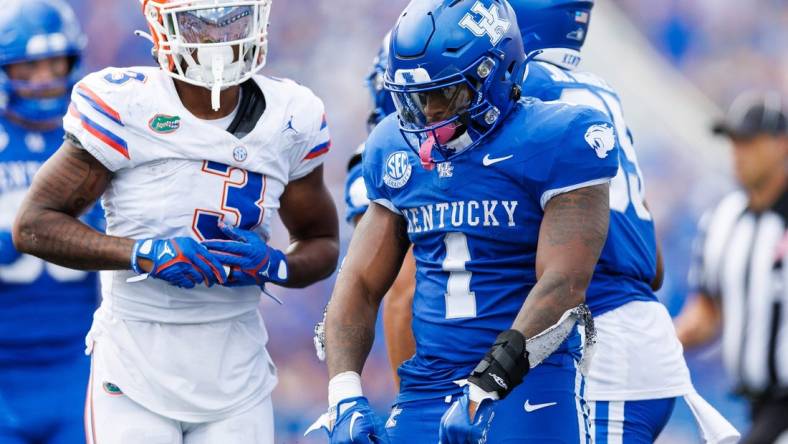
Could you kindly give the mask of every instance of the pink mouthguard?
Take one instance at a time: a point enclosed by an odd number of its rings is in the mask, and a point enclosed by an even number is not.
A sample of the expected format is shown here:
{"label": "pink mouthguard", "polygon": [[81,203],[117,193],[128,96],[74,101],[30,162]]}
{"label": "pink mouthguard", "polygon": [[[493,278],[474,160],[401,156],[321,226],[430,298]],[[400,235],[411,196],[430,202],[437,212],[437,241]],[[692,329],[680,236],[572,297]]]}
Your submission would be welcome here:
{"label": "pink mouthguard", "polygon": [[420,147],[419,151],[419,155],[422,167],[428,170],[432,170],[434,166],[432,159],[432,151],[436,143],[443,144],[441,145],[448,143],[455,134],[458,125],[452,123],[433,130],[425,141]]}

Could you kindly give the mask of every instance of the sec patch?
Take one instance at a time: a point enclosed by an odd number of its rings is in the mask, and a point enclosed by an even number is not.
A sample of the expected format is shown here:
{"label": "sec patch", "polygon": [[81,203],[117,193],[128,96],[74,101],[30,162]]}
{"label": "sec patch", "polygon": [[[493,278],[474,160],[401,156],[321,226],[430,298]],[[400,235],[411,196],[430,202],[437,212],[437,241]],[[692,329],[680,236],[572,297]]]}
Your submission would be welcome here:
{"label": "sec patch", "polygon": [[407,183],[412,173],[412,168],[408,154],[406,151],[398,151],[389,155],[386,160],[384,168],[385,169],[383,179],[386,185],[392,188],[401,188]]}

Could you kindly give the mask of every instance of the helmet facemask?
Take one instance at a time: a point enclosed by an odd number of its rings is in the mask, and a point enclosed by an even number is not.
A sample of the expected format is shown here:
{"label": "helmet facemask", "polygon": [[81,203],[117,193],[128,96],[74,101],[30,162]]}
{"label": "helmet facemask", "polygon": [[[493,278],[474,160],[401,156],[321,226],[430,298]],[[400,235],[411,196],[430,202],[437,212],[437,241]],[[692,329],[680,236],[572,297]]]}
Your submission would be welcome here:
{"label": "helmet facemask", "polygon": [[[486,92],[494,77],[504,75],[504,70],[499,61],[486,55],[465,70],[432,82],[424,69],[394,72],[394,81],[388,79],[385,86],[391,93],[398,112],[401,132],[411,147],[418,152],[423,166],[430,170],[433,163],[447,161],[474,145],[491,131],[499,122],[501,111],[486,99]],[[433,154],[437,154],[439,158],[433,160]]]}
{"label": "helmet facemask", "polygon": [[258,72],[265,64],[267,52],[267,31],[271,0],[177,0],[163,3],[159,0],[146,0],[144,4],[145,15],[152,32],[157,60],[164,71],[173,78],[212,90],[212,108],[218,111],[220,92],[228,87],[242,83]]}

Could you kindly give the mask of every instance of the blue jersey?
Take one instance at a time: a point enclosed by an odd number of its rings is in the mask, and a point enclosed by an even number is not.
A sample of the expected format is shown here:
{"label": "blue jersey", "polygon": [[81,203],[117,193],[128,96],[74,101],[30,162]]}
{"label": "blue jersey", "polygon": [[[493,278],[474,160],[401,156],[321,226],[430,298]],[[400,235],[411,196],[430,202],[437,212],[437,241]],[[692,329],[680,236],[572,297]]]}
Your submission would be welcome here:
{"label": "blue jersey", "polygon": [[[63,143],[63,130],[59,129],[42,133],[29,131],[11,122],[0,119],[0,233],[6,241],[1,244],[4,260],[0,267],[0,366],[58,361],[68,357],[79,356],[84,348],[84,337],[90,327],[93,313],[97,303],[97,274],[73,270],[47,263],[35,257],[17,253],[8,241],[14,218],[37,170]],[[95,211],[86,216],[95,227],[99,224],[100,216]]]}
{"label": "blue jersey", "polygon": [[501,331],[509,328],[536,281],[535,263],[538,235],[545,205],[555,195],[578,188],[608,182],[618,170],[618,155],[612,123],[604,114],[591,108],[561,104],[546,104],[533,98],[520,101],[497,131],[483,140],[480,145],[429,171],[421,167],[417,154],[410,149],[400,132],[396,115],[389,116],[378,125],[368,139],[363,162],[364,176],[370,199],[407,219],[407,231],[412,244],[417,267],[413,312],[413,330],[417,345],[416,354],[398,369],[401,380],[399,402],[441,397],[459,390],[453,381],[467,377]]}
{"label": "blue jersey", "polygon": [[586,294],[586,301],[594,315],[600,315],[634,300],[651,301],[658,300],[650,286],[656,275],[656,244],[653,218],[644,204],[644,180],[638,163],[631,136],[625,123],[619,96],[604,81],[589,73],[573,73],[546,62],[533,62],[528,65],[528,72],[523,87],[524,95],[548,101],[557,100],[594,107],[604,112],[616,126],[620,149],[619,154],[620,166],[615,178],[611,181],[610,196],[611,215],[608,236],[592,280]]}

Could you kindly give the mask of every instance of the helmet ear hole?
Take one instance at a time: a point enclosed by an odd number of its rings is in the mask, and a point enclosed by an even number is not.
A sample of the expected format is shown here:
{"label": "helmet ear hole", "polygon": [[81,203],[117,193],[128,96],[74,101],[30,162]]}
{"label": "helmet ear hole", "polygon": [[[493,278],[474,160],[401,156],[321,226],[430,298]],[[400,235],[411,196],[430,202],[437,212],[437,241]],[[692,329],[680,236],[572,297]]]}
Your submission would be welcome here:
{"label": "helmet ear hole", "polygon": [[522,96],[522,89],[520,85],[519,84],[515,84],[512,89],[511,94],[511,99],[515,101],[519,101]]}

